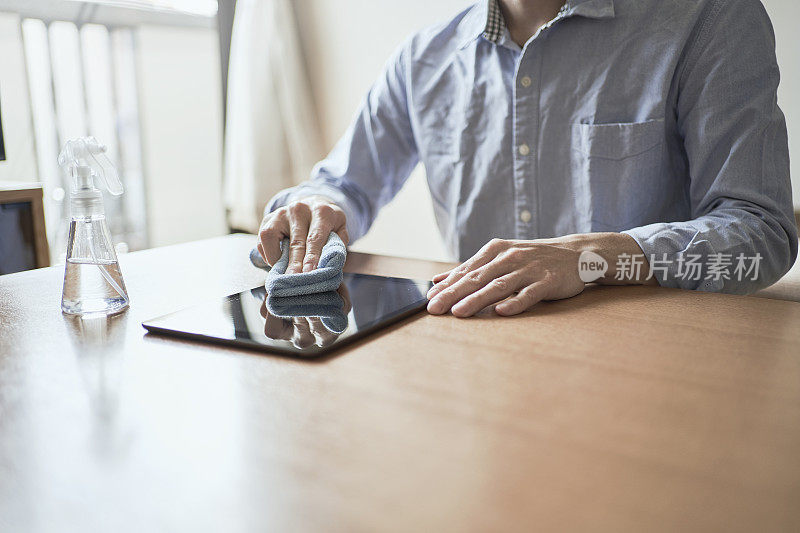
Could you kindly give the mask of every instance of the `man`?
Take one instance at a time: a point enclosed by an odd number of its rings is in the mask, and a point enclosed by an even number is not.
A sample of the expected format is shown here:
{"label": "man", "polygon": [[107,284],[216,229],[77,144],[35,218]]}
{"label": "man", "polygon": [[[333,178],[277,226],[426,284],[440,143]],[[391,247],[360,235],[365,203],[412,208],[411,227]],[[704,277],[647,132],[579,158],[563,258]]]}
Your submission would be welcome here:
{"label": "man", "polygon": [[416,33],[399,48],[367,95],[352,125],[328,157],[317,165],[310,181],[278,194],[270,203],[259,234],[259,249],[269,264],[280,256],[280,240],[290,238],[290,272],[312,270],[329,232],[336,231],[346,242],[364,236],[379,209],[392,199],[419,160],[425,166],[438,225],[451,251],[465,263],[434,278],[436,284],[429,294],[428,312],[469,316],[492,304],[499,315],[516,315],[541,300],[567,298],[582,292],[585,283],[578,269],[581,252],[595,252],[608,267],[600,283],[652,283],[687,289],[747,293],[771,284],[787,271],[797,255],[797,233],[792,212],[786,125],[775,98],[779,77],[771,25],[759,0],[531,0],[483,0],[446,23]]}

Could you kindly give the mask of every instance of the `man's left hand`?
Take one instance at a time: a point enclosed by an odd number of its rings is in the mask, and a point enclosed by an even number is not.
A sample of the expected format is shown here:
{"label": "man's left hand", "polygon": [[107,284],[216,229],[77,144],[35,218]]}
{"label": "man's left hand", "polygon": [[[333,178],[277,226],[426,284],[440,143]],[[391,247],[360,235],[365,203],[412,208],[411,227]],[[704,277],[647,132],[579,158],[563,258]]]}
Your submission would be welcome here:
{"label": "man's left hand", "polygon": [[[433,314],[442,314],[451,311],[456,317],[468,317],[493,304],[496,313],[505,316],[520,314],[540,301],[569,298],[582,292],[585,286],[578,269],[581,251],[590,251],[601,256],[608,266],[603,276],[596,279],[596,283],[617,285],[636,284],[658,285],[649,271],[649,264],[637,242],[628,234],[611,232],[568,235],[552,239],[526,240],[513,240],[493,239],[471,258],[457,267],[433,278],[435,285],[428,293],[428,311]],[[620,257],[641,256],[641,268],[631,275],[617,276],[617,263]]]}
{"label": "man's left hand", "polygon": [[497,314],[507,316],[521,313],[542,300],[554,300],[572,297],[582,292],[585,286],[578,273],[579,252],[556,243],[539,241],[493,239],[471,258],[452,270],[438,275],[433,278],[435,284],[428,293],[428,311],[433,314],[441,314],[451,311],[456,317],[469,317],[493,303]]}

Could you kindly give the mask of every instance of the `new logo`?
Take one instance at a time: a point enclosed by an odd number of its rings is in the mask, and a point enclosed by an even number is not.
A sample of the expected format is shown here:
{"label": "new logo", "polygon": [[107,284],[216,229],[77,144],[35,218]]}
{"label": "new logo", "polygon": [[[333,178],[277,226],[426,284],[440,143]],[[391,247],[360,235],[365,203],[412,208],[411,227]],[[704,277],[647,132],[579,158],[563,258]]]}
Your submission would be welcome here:
{"label": "new logo", "polygon": [[604,276],[608,269],[608,263],[602,256],[590,251],[583,251],[579,257],[578,271],[580,279],[586,283],[592,282]]}

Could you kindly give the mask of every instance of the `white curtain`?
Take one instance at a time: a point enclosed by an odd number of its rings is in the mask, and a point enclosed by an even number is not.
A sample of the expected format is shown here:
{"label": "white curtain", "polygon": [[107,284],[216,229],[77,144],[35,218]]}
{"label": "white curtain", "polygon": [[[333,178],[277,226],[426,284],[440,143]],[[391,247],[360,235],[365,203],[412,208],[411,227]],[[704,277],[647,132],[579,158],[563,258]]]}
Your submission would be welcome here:
{"label": "white curtain", "polygon": [[230,227],[256,232],[260,222],[264,205],[276,192],[305,180],[314,164],[321,156],[321,145],[291,0],[238,0],[236,4],[231,43],[228,83],[225,146],[225,172],[224,197]]}

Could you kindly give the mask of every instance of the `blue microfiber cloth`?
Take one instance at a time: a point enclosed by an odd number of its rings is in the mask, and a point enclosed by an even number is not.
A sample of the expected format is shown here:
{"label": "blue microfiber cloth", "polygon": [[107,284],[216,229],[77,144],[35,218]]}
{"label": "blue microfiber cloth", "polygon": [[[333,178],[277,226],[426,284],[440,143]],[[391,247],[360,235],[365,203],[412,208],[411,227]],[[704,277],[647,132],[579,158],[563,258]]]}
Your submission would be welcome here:
{"label": "blue microfiber cloth", "polygon": [[334,291],[323,292],[289,297],[279,297],[269,294],[266,299],[266,307],[270,314],[277,317],[287,319],[298,317],[318,317],[326,328],[333,333],[340,334],[347,328],[348,322],[347,316],[344,312],[344,302],[340,295]]}
{"label": "blue microfiber cloth", "polygon": [[[285,239],[281,244],[282,254],[280,258],[268,273],[265,285],[268,294],[277,297],[289,297],[337,290],[342,281],[344,264],[346,259],[346,247],[336,232],[331,232],[326,243],[322,249],[320,260],[317,268],[309,272],[292,274],[285,274],[289,259],[289,240]],[[251,263],[260,268],[268,268],[256,248],[250,251]]]}
{"label": "blue microfiber cloth", "polygon": [[264,260],[261,256],[257,248],[254,247],[250,252],[249,256],[252,264],[256,267],[260,269],[269,270],[269,266]]}

